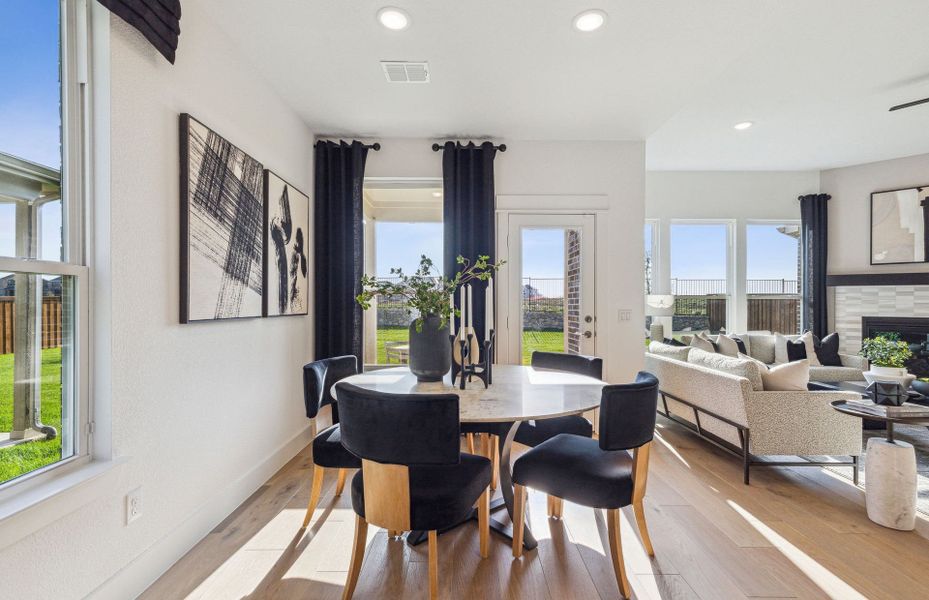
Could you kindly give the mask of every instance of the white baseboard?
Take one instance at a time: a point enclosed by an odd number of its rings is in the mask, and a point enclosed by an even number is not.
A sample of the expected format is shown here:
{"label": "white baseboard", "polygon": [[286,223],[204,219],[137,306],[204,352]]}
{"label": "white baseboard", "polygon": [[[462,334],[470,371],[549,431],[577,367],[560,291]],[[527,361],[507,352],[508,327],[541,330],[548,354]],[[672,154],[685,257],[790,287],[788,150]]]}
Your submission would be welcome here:
{"label": "white baseboard", "polygon": [[106,600],[123,600],[136,597],[144,591],[260,487],[275,473],[312,441],[313,427],[309,426],[282,445],[261,463],[221,490],[173,530],[156,542],[92,592],[88,598]]}

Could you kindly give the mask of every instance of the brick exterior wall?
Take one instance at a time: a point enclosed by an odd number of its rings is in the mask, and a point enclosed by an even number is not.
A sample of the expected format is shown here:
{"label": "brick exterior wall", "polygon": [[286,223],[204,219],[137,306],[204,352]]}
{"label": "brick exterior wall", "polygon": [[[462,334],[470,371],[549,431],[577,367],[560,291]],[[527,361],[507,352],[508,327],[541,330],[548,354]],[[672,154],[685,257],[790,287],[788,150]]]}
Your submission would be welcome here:
{"label": "brick exterior wall", "polygon": [[566,275],[565,284],[565,313],[564,317],[565,345],[567,352],[571,354],[580,354],[580,347],[582,323],[580,312],[581,277],[580,232],[573,229],[566,229],[565,234],[565,244],[566,260],[565,271]]}

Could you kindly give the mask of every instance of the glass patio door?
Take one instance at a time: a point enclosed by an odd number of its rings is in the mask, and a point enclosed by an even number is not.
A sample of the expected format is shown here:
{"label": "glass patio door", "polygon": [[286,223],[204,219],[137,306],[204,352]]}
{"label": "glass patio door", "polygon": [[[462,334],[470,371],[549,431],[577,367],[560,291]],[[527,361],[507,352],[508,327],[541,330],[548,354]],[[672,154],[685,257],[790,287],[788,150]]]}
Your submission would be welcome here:
{"label": "glass patio door", "polygon": [[498,360],[512,364],[529,364],[532,352],[538,350],[590,355],[596,354],[596,330],[594,260],[595,217],[591,215],[509,214],[507,218],[506,265],[506,298],[497,298],[505,304],[504,335],[497,338],[504,343],[499,348]]}

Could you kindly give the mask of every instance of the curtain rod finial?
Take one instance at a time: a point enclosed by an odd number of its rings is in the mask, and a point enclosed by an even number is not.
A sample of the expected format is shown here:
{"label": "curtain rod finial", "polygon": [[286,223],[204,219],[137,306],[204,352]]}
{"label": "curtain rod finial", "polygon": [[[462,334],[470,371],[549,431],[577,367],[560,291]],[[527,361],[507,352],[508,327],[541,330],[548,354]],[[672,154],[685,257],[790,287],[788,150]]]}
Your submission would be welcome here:
{"label": "curtain rod finial", "polygon": [[371,147],[374,151],[380,151],[381,149],[381,145],[379,142],[375,142]]}
{"label": "curtain rod finial", "polygon": [[433,151],[435,152],[439,151],[442,147],[437,143],[433,143],[432,148]]}
{"label": "curtain rod finial", "polygon": [[506,144],[500,144],[499,146],[499,150],[500,152],[504,152],[508,149],[507,148]]}

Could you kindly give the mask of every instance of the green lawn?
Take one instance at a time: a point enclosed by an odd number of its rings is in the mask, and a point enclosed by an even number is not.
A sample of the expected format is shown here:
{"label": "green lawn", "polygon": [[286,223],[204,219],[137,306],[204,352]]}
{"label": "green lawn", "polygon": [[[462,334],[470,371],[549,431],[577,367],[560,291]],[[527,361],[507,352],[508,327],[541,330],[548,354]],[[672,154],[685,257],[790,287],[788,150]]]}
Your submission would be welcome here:
{"label": "green lawn", "polygon": [[[564,334],[560,331],[524,331],[522,348],[523,354],[523,364],[529,364],[532,352],[537,350],[541,351],[564,352]],[[377,357],[378,364],[386,364],[386,354],[384,341],[408,341],[408,328],[380,328],[377,333]]]}
{"label": "green lawn", "polygon": [[[42,350],[41,388],[42,392],[41,414],[43,423],[56,428],[60,435],[52,440],[38,440],[0,449],[0,483],[60,460],[61,456],[61,348]],[[12,429],[13,399],[13,354],[0,355],[0,432],[8,432]]]}

